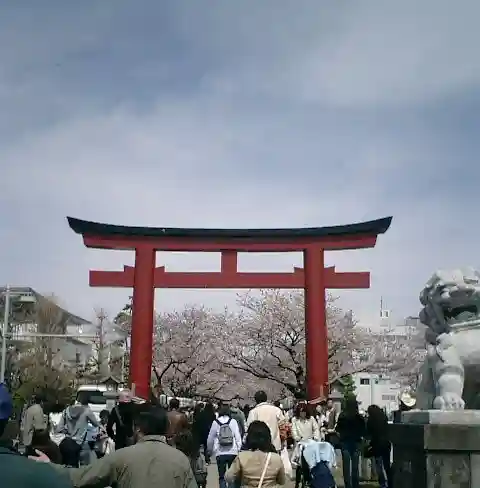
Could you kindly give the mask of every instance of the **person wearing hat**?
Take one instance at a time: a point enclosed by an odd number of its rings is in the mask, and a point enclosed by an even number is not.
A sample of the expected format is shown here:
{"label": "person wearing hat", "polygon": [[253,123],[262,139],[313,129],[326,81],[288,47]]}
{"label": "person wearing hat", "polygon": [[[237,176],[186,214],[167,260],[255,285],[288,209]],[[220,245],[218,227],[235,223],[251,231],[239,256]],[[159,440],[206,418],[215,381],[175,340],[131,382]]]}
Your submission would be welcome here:
{"label": "person wearing hat", "polygon": [[[11,449],[0,444],[0,462],[1,484],[1,488],[74,488],[67,473],[57,471],[55,468],[48,464],[35,462]],[[8,421],[13,409],[13,402],[6,386],[0,382],[0,439],[3,435]]]}
{"label": "person wearing hat", "polygon": [[411,395],[409,391],[404,391],[399,398],[399,409],[393,412],[393,423],[401,423],[401,417],[403,412],[408,411],[414,409],[416,403],[416,399]]}

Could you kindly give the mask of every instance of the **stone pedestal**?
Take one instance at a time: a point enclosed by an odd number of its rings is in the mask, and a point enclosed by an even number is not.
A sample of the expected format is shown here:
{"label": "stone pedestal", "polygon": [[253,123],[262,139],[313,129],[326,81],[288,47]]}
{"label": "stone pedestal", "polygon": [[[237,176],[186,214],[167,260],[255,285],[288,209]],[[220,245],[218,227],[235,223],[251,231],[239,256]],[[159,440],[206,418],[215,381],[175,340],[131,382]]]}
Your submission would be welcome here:
{"label": "stone pedestal", "polygon": [[428,410],[430,411],[411,411],[402,413],[402,423],[390,425],[393,447],[394,488],[480,488],[480,411],[473,410],[455,411],[450,411]]}

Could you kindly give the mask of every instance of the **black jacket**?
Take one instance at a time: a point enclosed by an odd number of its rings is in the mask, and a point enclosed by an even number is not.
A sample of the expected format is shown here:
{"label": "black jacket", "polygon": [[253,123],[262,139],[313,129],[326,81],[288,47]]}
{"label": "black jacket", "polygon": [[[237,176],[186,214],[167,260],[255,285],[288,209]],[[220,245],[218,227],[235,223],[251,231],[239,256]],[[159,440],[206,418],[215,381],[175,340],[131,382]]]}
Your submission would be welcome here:
{"label": "black jacket", "polygon": [[365,437],[366,431],[365,419],[359,413],[351,417],[348,416],[341,412],[338,418],[336,430],[340,438],[340,442],[351,443],[358,443]]}
{"label": "black jacket", "polygon": [[377,425],[373,423],[371,419],[368,419],[366,425],[367,433],[367,437],[370,442],[370,447],[372,455],[376,457],[380,456],[386,452],[390,449],[389,430],[389,425],[387,420],[385,417],[384,421]]}
{"label": "black jacket", "polygon": [[2,488],[74,488],[67,473],[61,473],[48,463],[35,462],[11,450],[0,447],[0,466],[1,480],[0,484]]}
{"label": "black jacket", "polygon": [[[117,449],[121,447],[126,447],[127,443],[127,438],[133,437],[133,419],[134,411],[133,404],[129,403],[124,403],[116,406],[111,412],[108,421],[106,429],[109,436],[111,438],[115,441]],[[115,425],[115,433],[113,428]]]}

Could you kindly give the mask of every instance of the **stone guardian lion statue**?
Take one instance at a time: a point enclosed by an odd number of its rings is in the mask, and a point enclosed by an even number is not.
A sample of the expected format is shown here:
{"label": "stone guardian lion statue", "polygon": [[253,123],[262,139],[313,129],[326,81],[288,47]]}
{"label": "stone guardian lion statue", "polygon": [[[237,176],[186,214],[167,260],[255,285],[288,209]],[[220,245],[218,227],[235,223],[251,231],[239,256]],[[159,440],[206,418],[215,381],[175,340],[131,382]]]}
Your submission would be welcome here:
{"label": "stone guardian lion statue", "polygon": [[472,268],[447,271],[437,271],[427,283],[420,295],[420,301],[423,307],[420,313],[420,321],[427,326],[426,338],[427,356],[421,370],[421,376],[417,394],[417,408],[422,409],[458,410],[465,408],[480,409],[480,332],[480,273]]}

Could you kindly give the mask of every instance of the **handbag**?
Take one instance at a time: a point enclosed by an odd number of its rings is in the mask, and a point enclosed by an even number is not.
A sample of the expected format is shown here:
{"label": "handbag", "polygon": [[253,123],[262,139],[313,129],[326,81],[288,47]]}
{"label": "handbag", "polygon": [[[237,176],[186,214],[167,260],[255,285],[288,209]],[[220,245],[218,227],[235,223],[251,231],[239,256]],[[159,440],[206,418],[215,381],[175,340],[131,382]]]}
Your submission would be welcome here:
{"label": "handbag", "polygon": [[362,454],[364,458],[368,459],[374,457],[374,454],[371,443],[369,442],[362,446]]}
{"label": "handbag", "polygon": [[287,477],[292,478],[293,474],[293,470],[291,462],[289,458],[289,455],[286,447],[284,447],[281,451],[280,455],[283,465],[285,473]]}
{"label": "handbag", "polygon": [[329,432],[325,434],[325,441],[329,443],[333,446],[334,449],[339,449],[340,447],[340,438],[338,433],[336,432]]}
{"label": "handbag", "polygon": [[80,463],[80,455],[86,439],[88,432],[86,432],[80,444],[75,441],[72,436],[65,436],[63,440],[60,442],[59,447],[62,458],[62,463],[68,466],[73,467],[78,467]]}
{"label": "handbag", "polygon": [[258,484],[257,488],[262,488],[262,487],[266,473],[271,457],[271,453],[268,453],[267,456],[261,477]]}

